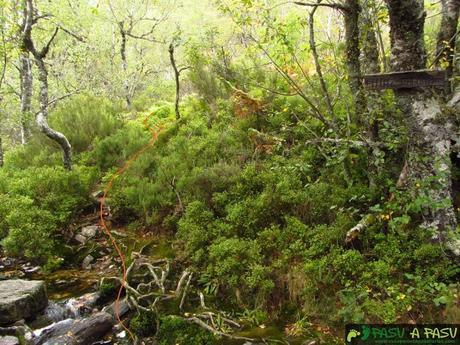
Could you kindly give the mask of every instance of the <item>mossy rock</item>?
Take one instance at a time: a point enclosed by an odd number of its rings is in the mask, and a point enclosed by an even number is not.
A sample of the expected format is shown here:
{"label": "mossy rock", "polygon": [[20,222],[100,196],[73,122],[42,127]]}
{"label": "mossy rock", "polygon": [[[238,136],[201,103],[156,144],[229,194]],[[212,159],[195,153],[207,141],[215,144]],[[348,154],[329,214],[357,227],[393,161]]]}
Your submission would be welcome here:
{"label": "mossy rock", "polygon": [[141,337],[147,337],[151,336],[155,334],[157,330],[157,315],[153,312],[149,312],[141,311],[132,318],[130,322],[130,327],[133,332],[137,335]]}
{"label": "mossy rock", "polygon": [[27,319],[36,315],[48,305],[48,299],[44,281],[6,280],[4,281],[0,281],[0,325],[7,325],[22,319]]}
{"label": "mossy rock", "polygon": [[109,301],[116,296],[117,291],[117,287],[116,287],[114,282],[112,281],[107,281],[109,282],[105,282],[99,286],[99,292],[100,294],[99,303],[104,303],[108,301]]}

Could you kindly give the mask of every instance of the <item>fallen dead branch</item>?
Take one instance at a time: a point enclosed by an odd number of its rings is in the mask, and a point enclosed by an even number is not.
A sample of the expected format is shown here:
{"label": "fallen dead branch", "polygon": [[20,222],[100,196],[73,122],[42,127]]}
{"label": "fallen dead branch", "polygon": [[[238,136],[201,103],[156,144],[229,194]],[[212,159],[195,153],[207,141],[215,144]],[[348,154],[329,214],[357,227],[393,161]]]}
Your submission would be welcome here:
{"label": "fallen dead branch", "polygon": [[[151,312],[157,314],[160,303],[170,300],[178,300],[178,314],[182,314],[186,306],[186,302],[196,300],[191,298],[194,292],[192,287],[193,277],[193,272],[187,268],[180,274],[176,284],[170,277],[171,273],[171,262],[166,259],[151,261],[146,256],[136,253],[132,257],[132,262],[127,269],[126,280],[124,281],[118,277],[106,277],[101,280],[101,285],[111,280],[124,287],[126,294],[126,300],[130,308],[139,312]],[[254,339],[243,337],[235,336],[231,334],[233,329],[240,329],[241,325],[227,316],[224,312],[216,311],[212,311],[206,306],[204,294],[200,291],[196,291],[196,296],[199,300],[199,308],[205,311],[183,318],[188,322],[192,323],[218,336],[239,340],[254,341]],[[191,315],[186,312],[185,315]]]}

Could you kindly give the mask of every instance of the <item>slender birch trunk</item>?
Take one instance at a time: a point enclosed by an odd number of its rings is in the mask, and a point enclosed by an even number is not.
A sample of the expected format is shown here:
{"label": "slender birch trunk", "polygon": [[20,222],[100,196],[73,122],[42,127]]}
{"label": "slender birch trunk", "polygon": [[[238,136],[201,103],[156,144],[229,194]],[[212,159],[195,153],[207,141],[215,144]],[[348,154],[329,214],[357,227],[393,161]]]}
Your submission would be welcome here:
{"label": "slender birch trunk", "polygon": [[23,145],[26,144],[30,135],[29,123],[29,119],[31,115],[32,89],[33,90],[32,63],[32,62],[29,56],[29,52],[23,51],[20,56],[20,73],[21,89],[20,110],[21,116],[20,120],[21,124],[21,142]]}
{"label": "slender birch trunk", "polygon": [[34,22],[34,9],[32,0],[25,0],[24,19],[24,25],[22,43],[25,50],[33,55],[38,71],[39,89],[39,97],[40,109],[36,116],[36,122],[41,131],[47,136],[54,141],[61,147],[63,154],[63,164],[66,169],[71,170],[72,168],[72,159],[71,146],[65,135],[51,128],[48,123],[49,94],[48,81],[48,73],[46,65],[44,61],[49,51],[49,49],[59,30],[57,27],[53,34],[45,46],[41,50],[37,50],[32,38],[32,29]]}

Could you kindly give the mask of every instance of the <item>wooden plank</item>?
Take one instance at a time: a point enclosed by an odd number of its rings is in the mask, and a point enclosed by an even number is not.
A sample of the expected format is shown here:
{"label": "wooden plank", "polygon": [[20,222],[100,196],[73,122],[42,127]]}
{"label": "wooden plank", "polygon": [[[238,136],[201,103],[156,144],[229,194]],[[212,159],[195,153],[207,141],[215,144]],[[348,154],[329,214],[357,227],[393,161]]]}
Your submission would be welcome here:
{"label": "wooden plank", "polygon": [[446,70],[423,70],[421,71],[415,71],[395,72],[383,74],[377,74],[365,75],[363,79],[365,87],[370,90],[395,89],[423,88],[432,87],[444,87],[446,80]]}

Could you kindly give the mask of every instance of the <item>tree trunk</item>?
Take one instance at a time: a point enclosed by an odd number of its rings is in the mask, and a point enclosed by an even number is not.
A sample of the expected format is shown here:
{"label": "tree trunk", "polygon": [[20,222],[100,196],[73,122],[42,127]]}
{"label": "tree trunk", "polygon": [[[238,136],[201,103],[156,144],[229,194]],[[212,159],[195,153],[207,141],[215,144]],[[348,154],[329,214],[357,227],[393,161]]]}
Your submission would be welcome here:
{"label": "tree trunk", "polygon": [[377,37],[376,33],[377,29],[374,28],[374,24],[372,20],[372,14],[368,8],[363,8],[363,11],[361,13],[361,18],[360,22],[363,29],[361,29],[362,38],[363,66],[363,70],[365,74],[369,74],[380,73],[379,54],[379,49]]}
{"label": "tree trunk", "polygon": [[43,59],[37,56],[35,60],[38,70],[38,77],[40,85],[39,99],[40,103],[40,110],[37,115],[36,120],[37,124],[43,133],[59,144],[63,152],[63,161],[64,167],[68,170],[72,170],[72,156],[71,145],[65,135],[55,130],[50,127],[47,120],[48,116],[48,108],[49,104],[48,93],[48,73]]}
{"label": "tree trunk", "polygon": [[[369,10],[369,8],[364,7],[361,13],[360,23],[362,28],[361,32],[362,36],[362,50],[363,54],[362,58],[363,72],[366,74],[375,74],[380,72],[379,55],[379,49],[376,31],[379,30],[375,28],[371,19],[372,15]],[[380,109],[379,103],[380,93],[370,91],[367,96],[367,108],[368,114],[366,122],[367,130],[367,137],[370,142],[379,142],[379,129],[377,116]],[[369,187],[374,190],[377,186],[375,178],[378,174],[378,167],[376,163],[380,152],[380,147],[369,145],[367,149],[368,163],[368,175]]]}
{"label": "tree trunk", "polygon": [[20,55],[20,70],[21,92],[20,108],[21,118],[20,120],[21,124],[21,142],[23,145],[27,142],[30,135],[29,125],[29,121],[30,117],[33,85],[32,68],[32,64],[29,55],[28,51],[23,51]]}
{"label": "tree trunk", "polygon": [[88,318],[75,320],[69,319],[59,322],[52,327],[40,337],[34,341],[34,345],[89,345],[101,339],[111,330],[115,323],[114,317],[108,313],[104,312],[100,312],[93,315]]}
{"label": "tree trunk", "polygon": [[[437,231],[432,238],[441,241],[447,237],[449,229],[455,229],[457,224],[452,202],[452,176],[450,160],[451,146],[451,141],[454,131],[453,121],[443,113],[439,95],[432,90],[424,89],[402,89],[395,93],[399,106],[404,115],[409,132],[409,142],[407,156],[407,174],[403,180],[405,186],[419,195],[425,189],[430,199],[430,203],[424,206],[422,227]],[[392,52],[391,63],[393,71],[408,71],[426,68],[426,56],[423,36],[424,32],[425,13],[423,0],[386,0],[390,17],[390,28]],[[457,254],[458,248],[450,248]],[[419,189],[418,182],[423,187]]]}
{"label": "tree trunk", "polygon": [[359,16],[361,9],[358,0],[346,0],[344,15],[346,43],[346,61],[348,73],[349,84],[354,102],[354,115],[353,113],[352,123],[359,127],[362,125],[362,118],[367,109],[366,100],[364,89],[361,79],[360,49],[359,44]]}
{"label": "tree trunk", "polygon": [[442,0],[442,19],[437,38],[436,57],[435,62],[438,67],[446,66],[448,77],[452,77],[453,67],[453,60],[455,48],[455,43],[457,31],[457,26],[459,18],[460,6],[460,0]]}
{"label": "tree trunk", "polygon": [[179,101],[180,103],[180,73],[178,69],[175,61],[174,52],[174,47],[172,43],[171,43],[169,47],[169,51],[170,61],[173,68],[175,80],[176,93],[175,94],[175,111],[176,119],[179,120],[180,118]]}
{"label": "tree trunk", "polygon": [[40,110],[37,114],[36,121],[41,131],[51,139],[59,144],[63,152],[63,160],[64,166],[67,170],[71,170],[72,166],[72,162],[71,145],[65,136],[61,133],[50,128],[47,121],[48,115],[49,100],[48,93],[48,72],[44,60],[48,53],[49,49],[59,30],[57,27],[47,43],[39,52],[36,48],[32,38],[32,29],[34,22],[34,12],[35,14],[33,0],[25,0],[24,19],[22,42],[22,48],[33,55],[38,71],[38,76],[40,89],[39,94]]}
{"label": "tree trunk", "polygon": [[127,72],[128,74],[128,65],[126,53],[127,35],[127,34],[124,28],[124,22],[120,22],[119,25],[121,38],[120,51],[121,58],[122,62],[123,80],[123,86],[124,90],[127,109],[130,110],[132,105],[131,102],[129,83],[128,77]]}
{"label": "tree trunk", "polygon": [[315,32],[314,17],[315,13],[318,8],[316,5],[312,10],[309,15],[309,41],[310,49],[314,58],[316,73],[319,79],[321,88],[326,104],[329,114],[330,118],[333,119],[334,127],[336,124],[336,116],[335,116],[331,99],[325,80],[323,75],[316,44],[315,36]]}
{"label": "tree trunk", "polygon": [[426,14],[424,10],[424,4],[422,0],[407,0],[403,1],[397,0],[385,0],[389,9],[390,23],[391,61],[392,71],[406,71],[422,69],[426,67],[426,54],[423,37],[424,31],[424,25]]}
{"label": "tree trunk", "polygon": [[3,146],[2,139],[0,136],[0,168],[3,167],[4,163],[4,159]]}

